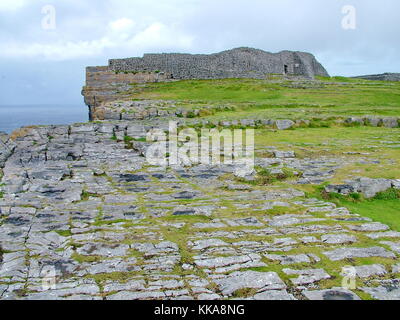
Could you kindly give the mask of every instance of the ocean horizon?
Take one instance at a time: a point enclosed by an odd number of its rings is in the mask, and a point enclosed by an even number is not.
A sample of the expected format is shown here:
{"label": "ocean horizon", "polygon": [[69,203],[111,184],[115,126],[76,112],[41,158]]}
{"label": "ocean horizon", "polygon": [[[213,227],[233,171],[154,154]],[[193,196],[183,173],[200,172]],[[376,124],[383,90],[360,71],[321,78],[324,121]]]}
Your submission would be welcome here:
{"label": "ocean horizon", "polygon": [[50,105],[44,104],[38,105],[0,105],[0,131],[9,133],[23,126],[36,125],[55,125],[70,124],[78,122],[85,122],[89,121],[88,108],[85,104],[52,104]]}

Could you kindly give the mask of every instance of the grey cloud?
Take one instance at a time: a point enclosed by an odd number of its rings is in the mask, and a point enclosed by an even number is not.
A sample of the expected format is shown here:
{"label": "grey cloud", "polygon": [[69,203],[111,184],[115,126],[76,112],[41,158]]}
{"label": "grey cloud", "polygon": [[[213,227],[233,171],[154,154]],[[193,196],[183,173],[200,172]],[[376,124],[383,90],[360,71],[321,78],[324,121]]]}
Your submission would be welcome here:
{"label": "grey cloud", "polygon": [[[400,71],[400,44],[397,39],[400,30],[399,15],[400,3],[396,0],[324,0],[251,0],[168,0],[58,0],[28,1],[26,6],[11,12],[0,11],[0,44],[12,54],[0,53],[0,71],[1,103],[56,102],[81,103],[80,88],[84,80],[84,65],[106,64],[108,58],[141,55],[146,52],[161,52],[182,51],[194,53],[209,53],[240,46],[250,46],[273,52],[287,49],[313,52],[333,75],[352,75]],[[41,6],[53,3],[57,11],[57,30],[47,32],[41,28]],[[352,4],[357,10],[357,30],[343,30],[341,26],[343,5]],[[110,30],[110,23],[122,18],[130,19],[134,24],[125,37],[111,42],[114,35]],[[19,94],[21,88],[27,92],[23,95]]]}

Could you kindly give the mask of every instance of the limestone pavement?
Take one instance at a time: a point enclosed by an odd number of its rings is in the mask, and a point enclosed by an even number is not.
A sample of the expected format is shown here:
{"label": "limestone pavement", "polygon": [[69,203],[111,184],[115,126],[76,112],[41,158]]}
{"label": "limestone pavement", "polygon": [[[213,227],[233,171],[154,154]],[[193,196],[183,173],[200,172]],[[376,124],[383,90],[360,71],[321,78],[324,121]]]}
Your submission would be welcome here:
{"label": "limestone pavement", "polygon": [[[133,123],[109,122],[31,128],[13,142],[4,138],[1,147],[3,174],[1,185],[3,196],[0,201],[0,299],[235,299],[286,300],[303,299],[400,299],[399,277],[400,234],[379,223],[375,223],[328,202],[305,197],[295,183],[289,188],[275,186],[263,189],[236,181],[229,166],[201,166],[165,168],[149,166],[140,152],[146,144],[138,141],[128,145],[124,139],[126,135],[140,137],[143,130]],[[309,171],[319,168],[328,175],[342,164],[336,160],[330,168],[318,167],[318,159],[296,160],[294,154],[278,154],[274,161]],[[353,289],[341,288],[344,266],[354,266],[357,287]],[[256,159],[267,167],[272,159]],[[316,184],[325,178],[319,174]],[[298,183],[313,183],[309,180]]]}

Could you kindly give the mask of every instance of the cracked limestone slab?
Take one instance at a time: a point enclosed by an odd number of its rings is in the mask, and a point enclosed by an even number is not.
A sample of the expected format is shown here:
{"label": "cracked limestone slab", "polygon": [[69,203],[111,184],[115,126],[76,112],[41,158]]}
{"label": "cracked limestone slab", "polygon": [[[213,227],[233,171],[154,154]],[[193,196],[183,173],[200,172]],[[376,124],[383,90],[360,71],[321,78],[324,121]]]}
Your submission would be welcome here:
{"label": "cracked limestone slab", "polygon": [[224,228],[228,226],[220,222],[211,222],[209,223],[197,223],[193,224],[193,228],[199,229],[218,228]]}
{"label": "cracked limestone slab", "polygon": [[382,300],[400,300],[400,279],[394,279],[392,280],[387,280],[379,281],[380,285],[376,287],[367,287],[359,288],[363,291],[371,295],[373,299]]}
{"label": "cracked limestone slab", "polygon": [[203,240],[199,240],[192,242],[188,242],[188,245],[192,247],[193,250],[203,250],[212,247],[219,247],[228,246],[228,243],[225,242],[219,239],[207,239]]}
{"label": "cracked limestone slab", "polygon": [[355,231],[365,232],[384,231],[388,230],[390,228],[386,225],[378,222],[375,222],[371,223],[367,223],[356,225],[352,225],[350,224],[345,226],[349,229]]}
{"label": "cracked limestone slab", "polygon": [[246,289],[250,288],[255,289],[259,289],[259,291],[272,290],[281,290],[286,289],[286,285],[279,277],[276,272],[266,272],[247,271],[243,272],[235,272],[231,274],[220,279],[216,279],[213,281],[217,284],[223,295],[228,296],[232,295],[236,291],[240,289]]}
{"label": "cracked limestone slab", "polygon": [[366,234],[366,236],[372,239],[387,238],[400,238],[400,232],[394,231],[387,231],[385,232],[379,232]]}
{"label": "cracked limestone slab", "polygon": [[143,280],[133,280],[125,283],[114,282],[112,281],[107,281],[103,286],[103,291],[106,293],[117,291],[137,291],[144,290],[145,288],[145,281]]}
{"label": "cracked limestone slab", "polygon": [[233,227],[238,226],[243,226],[258,227],[262,227],[263,225],[257,218],[253,217],[249,217],[247,218],[230,220],[226,220],[226,221],[228,225]]}
{"label": "cracked limestone slab", "polygon": [[92,243],[89,243],[77,249],[77,253],[79,254],[88,255],[96,255],[110,257],[121,256],[125,256],[127,253],[128,248],[129,250],[129,245],[115,244]]}
{"label": "cracked limestone slab", "polygon": [[386,274],[387,274],[387,272],[384,266],[379,264],[374,264],[372,265],[355,266],[354,268],[357,276],[361,278],[368,278],[374,276],[382,276]]}
{"label": "cracked limestone slab", "polygon": [[309,300],[361,300],[359,296],[358,296],[353,292],[349,290],[342,288],[338,287],[340,288],[334,288],[323,290],[307,290],[302,292],[305,297]]}
{"label": "cracked limestone slab", "polygon": [[311,284],[324,279],[328,279],[332,277],[322,269],[306,269],[302,270],[286,269],[281,270],[286,274],[289,275],[299,275],[299,277],[290,279],[293,284],[298,285],[302,285]]}
{"label": "cracked limestone slab", "polygon": [[323,235],[321,236],[321,240],[323,243],[334,244],[338,244],[353,243],[357,241],[357,239],[355,236],[346,234],[326,234],[328,235]]}
{"label": "cracked limestone slab", "polygon": [[146,292],[146,291],[141,292],[141,291],[137,292],[127,291],[121,291],[117,293],[110,295],[106,297],[106,300],[139,300],[160,299],[165,299],[167,295],[163,292],[159,291],[150,291]]}
{"label": "cracked limestone slab", "polygon": [[327,220],[323,218],[315,218],[309,215],[301,215],[287,214],[285,215],[277,216],[272,218],[269,222],[270,225],[275,227],[290,226],[288,225],[301,224],[311,222],[315,222]]}
{"label": "cracked limestone slab", "polygon": [[397,253],[400,253],[400,242],[385,241],[381,241],[380,243],[386,245],[390,247],[391,249],[392,250]]}
{"label": "cracked limestone slab", "polygon": [[255,300],[261,300],[268,301],[277,300],[281,301],[290,300],[296,300],[296,298],[291,294],[290,294],[285,290],[269,290],[256,294],[250,299]]}
{"label": "cracked limestone slab", "polygon": [[395,254],[387,250],[382,247],[371,247],[367,248],[340,248],[330,251],[326,251],[322,253],[327,256],[330,260],[335,261],[341,260],[349,258],[358,258],[375,257],[392,258],[396,258]]}
{"label": "cracked limestone slab", "polygon": [[289,255],[281,255],[269,254],[265,254],[264,257],[270,260],[279,261],[281,265],[295,264],[298,263],[310,263],[311,261],[309,256],[305,254]]}
{"label": "cracked limestone slab", "polygon": [[237,264],[243,264],[248,262],[252,262],[256,261],[257,262],[261,260],[261,256],[257,254],[250,254],[248,255],[236,256],[222,257],[208,258],[198,257],[194,257],[195,259],[194,263],[199,267],[202,268],[215,268],[224,267]]}

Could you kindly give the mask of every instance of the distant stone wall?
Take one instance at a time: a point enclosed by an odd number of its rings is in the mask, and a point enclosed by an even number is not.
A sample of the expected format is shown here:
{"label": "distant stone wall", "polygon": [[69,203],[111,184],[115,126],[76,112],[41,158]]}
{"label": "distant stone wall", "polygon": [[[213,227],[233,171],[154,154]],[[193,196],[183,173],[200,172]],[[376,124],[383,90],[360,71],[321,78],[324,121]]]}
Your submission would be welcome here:
{"label": "distant stone wall", "polygon": [[158,72],[170,75],[175,79],[209,79],[232,78],[258,78],[263,79],[268,74],[279,74],[298,75],[312,78],[317,75],[324,76],[329,76],[327,72],[324,68],[315,58],[312,54],[301,52],[283,51],[275,54],[256,49],[248,48],[238,48],[232,50],[224,51],[219,53],[207,55],[201,54],[181,54],[177,53],[161,54],[146,54],[141,58],[113,59],[109,60],[109,69],[116,71]]}
{"label": "distant stone wall", "polygon": [[371,80],[384,81],[400,81],[400,73],[383,73],[385,74],[367,75],[354,77],[352,78],[359,79]]}

